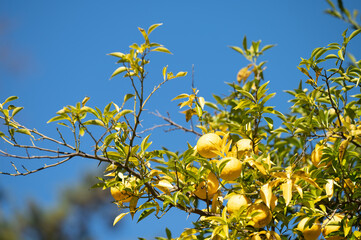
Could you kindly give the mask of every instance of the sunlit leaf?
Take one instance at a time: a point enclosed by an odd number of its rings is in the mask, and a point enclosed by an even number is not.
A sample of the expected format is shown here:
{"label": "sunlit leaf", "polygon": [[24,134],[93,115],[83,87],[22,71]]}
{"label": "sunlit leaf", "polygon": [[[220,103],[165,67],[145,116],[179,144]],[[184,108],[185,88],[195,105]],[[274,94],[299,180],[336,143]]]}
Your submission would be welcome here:
{"label": "sunlit leaf", "polygon": [[122,218],[128,214],[130,213],[128,212],[127,213],[123,213],[119,214],[114,220],[113,225],[114,227],[116,223],[117,224]]}
{"label": "sunlit leaf", "polygon": [[9,102],[12,101],[16,100],[19,98],[16,96],[13,96],[9,97],[4,101],[2,105],[4,105]]}
{"label": "sunlit leaf", "polygon": [[110,78],[110,79],[119,74],[126,71],[127,69],[127,68],[123,66],[118,68],[112,73],[112,74]]}
{"label": "sunlit leaf", "polygon": [[286,206],[288,206],[292,198],[292,188],[293,186],[292,179],[287,179],[286,182],[281,185],[281,189],[283,193],[283,196],[285,200]]}
{"label": "sunlit leaf", "polygon": [[150,51],[155,51],[162,52],[170,54],[172,54],[167,48],[163,47],[158,47],[153,49]]}

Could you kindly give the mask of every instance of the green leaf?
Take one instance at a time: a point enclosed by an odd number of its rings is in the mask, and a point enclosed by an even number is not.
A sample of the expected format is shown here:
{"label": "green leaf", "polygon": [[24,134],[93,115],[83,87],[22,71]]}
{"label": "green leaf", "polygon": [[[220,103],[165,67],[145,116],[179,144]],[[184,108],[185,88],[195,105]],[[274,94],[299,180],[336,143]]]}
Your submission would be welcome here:
{"label": "green leaf", "polygon": [[230,46],[230,48],[234,50],[243,55],[244,55],[244,51],[239,47],[235,46]]}
{"label": "green leaf", "polygon": [[167,238],[171,240],[172,239],[172,235],[170,230],[167,228],[166,227],[166,232]]}
{"label": "green leaf", "polygon": [[130,98],[134,97],[134,94],[126,94],[124,97],[123,103],[126,103]]}
{"label": "green leaf", "polygon": [[254,102],[256,102],[252,94],[242,89],[239,89],[238,92],[239,92],[243,95],[247,97],[253,101]]}
{"label": "green leaf", "polygon": [[8,102],[18,99],[18,97],[16,96],[10,96],[12,97],[8,97],[2,105],[4,105]]}
{"label": "green leaf", "polygon": [[114,116],[114,121],[118,121],[119,119],[125,115],[133,112],[133,110],[125,109],[123,110]]}
{"label": "green leaf", "polygon": [[128,212],[126,213],[122,213],[120,214],[114,219],[113,226],[115,226],[115,224],[119,222],[122,218],[128,214],[130,213]]}
{"label": "green leaf", "polygon": [[19,129],[15,130],[16,132],[24,134],[31,136],[32,136],[30,131],[27,129]]}
{"label": "green leaf", "polygon": [[126,55],[120,52],[112,52],[114,53],[109,53],[108,55],[117,57],[121,58],[125,56]]}
{"label": "green leaf", "polygon": [[137,223],[139,222],[148,216],[156,210],[153,208],[152,209],[148,209],[143,211],[140,215],[138,219]]}
{"label": "green leaf", "polygon": [[164,24],[162,23],[157,23],[159,24],[154,24],[148,28],[147,34],[149,35],[150,33],[158,27]]}
{"label": "green leaf", "polygon": [[17,113],[23,109],[23,107],[17,107],[13,110],[12,114],[12,118],[14,118],[14,117]]}
{"label": "green leaf", "polygon": [[84,106],[79,110],[90,113],[97,117],[98,118],[99,118],[99,114],[93,109],[87,106]]}
{"label": "green leaf", "polygon": [[359,29],[358,29],[352,32],[350,35],[348,39],[350,40],[356,36],[361,32],[361,28]]}
{"label": "green leaf", "polygon": [[105,126],[103,122],[101,120],[97,119],[91,119],[93,120],[89,120],[83,123],[83,125],[96,125],[104,127]]}
{"label": "green leaf", "polygon": [[216,110],[219,110],[218,106],[214,103],[206,101],[205,100],[205,105]]}
{"label": "green leaf", "polygon": [[112,139],[115,139],[117,133],[113,133],[109,135],[104,139],[103,146],[106,147],[114,140]]}
{"label": "green leaf", "polygon": [[262,48],[261,52],[263,52],[267,50],[276,46],[277,45],[272,44],[274,45],[267,45]]}
{"label": "green leaf", "polygon": [[172,54],[167,48],[163,47],[157,47],[157,48],[150,50],[153,51],[163,52],[167,53]]}
{"label": "green leaf", "polygon": [[127,68],[123,66],[118,68],[112,73],[112,74],[110,78],[110,79],[119,74],[127,70]]}
{"label": "green leaf", "polygon": [[189,97],[189,94],[188,94],[182,93],[184,94],[181,94],[176,97],[172,99],[172,101],[180,99],[187,98]]}
{"label": "green leaf", "polygon": [[342,47],[338,52],[338,55],[341,60],[344,60],[343,51]]}
{"label": "green leaf", "polygon": [[71,120],[68,116],[64,114],[65,115],[62,115],[56,116],[50,119],[47,123],[50,123],[55,121],[68,120],[70,121]]}
{"label": "green leaf", "polygon": [[273,119],[272,119],[269,117],[264,117],[264,118],[266,121],[270,129],[273,129]]}
{"label": "green leaf", "polygon": [[148,136],[146,136],[143,140],[141,144],[141,151],[144,152],[145,152],[147,148],[151,145],[152,142],[148,143],[148,140],[150,136],[149,134]]}
{"label": "green leaf", "polygon": [[149,39],[147,34],[143,28],[138,27],[138,29],[141,33],[143,36],[145,40],[146,44],[149,44]]}
{"label": "green leaf", "polygon": [[246,36],[244,36],[243,41],[242,45],[243,43],[243,49],[246,50],[247,50],[247,40]]}

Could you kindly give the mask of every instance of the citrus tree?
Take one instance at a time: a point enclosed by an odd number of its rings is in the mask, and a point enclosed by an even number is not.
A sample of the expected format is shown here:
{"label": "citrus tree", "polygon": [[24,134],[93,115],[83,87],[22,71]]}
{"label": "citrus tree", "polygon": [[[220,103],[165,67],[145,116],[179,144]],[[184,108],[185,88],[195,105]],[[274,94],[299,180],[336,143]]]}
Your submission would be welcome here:
{"label": "citrus tree", "polygon": [[[12,163],[14,171],[1,173],[13,176],[26,175],[59,165],[76,157],[82,157],[108,164],[103,176],[98,176],[99,182],[94,186],[108,191],[114,197],[114,204],[125,210],[114,219],[114,225],[128,214],[140,221],[151,215],[161,217],[174,207],[199,217],[193,227],[185,230],[177,239],[318,239],[321,234],[327,239],[361,239],[361,119],[361,96],[360,89],[361,61],[346,51],[349,44],[358,44],[354,39],[361,31],[356,19],[357,12],[353,15],[338,1],[337,7],[329,0],[331,8],[328,13],[350,23],[353,29],[343,31],[341,42],[331,42],[326,46],[316,48],[300,61],[298,68],[305,76],[296,89],[287,91],[292,97],[291,111],[283,114],[267,103],[275,94],[267,89],[268,82],[264,75],[266,62],[259,61],[259,57],[275,45],[261,45],[261,41],[248,41],[245,36],[241,46],[230,47],[243,56],[250,63],[238,72],[237,79],[228,83],[230,93],[223,97],[214,95],[214,99],[204,99],[194,87],[190,93],[183,93],[172,99],[178,102],[186,121],[196,123],[195,127],[182,126],[168,117],[158,114],[167,124],[184,131],[192,133],[197,141],[196,145],[187,144],[187,150],[176,153],[165,148],[156,149],[151,146],[152,136],[139,131],[143,113],[149,100],[156,91],[170,80],[186,76],[186,72],[171,73],[165,66],[160,72],[163,80],[157,83],[153,89],[146,89],[147,71],[151,56],[156,52],[171,53],[163,45],[150,41],[150,34],[162,24],[155,24],[146,29],[138,28],[145,41],[140,44],[133,43],[127,53],[115,52],[108,54],[116,59],[119,67],[111,74],[111,78],[125,77],[134,91],[125,95],[121,103],[111,102],[102,109],[88,105],[88,96],[73,106],[69,105],[60,110],[47,123],[55,122],[71,133],[60,130],[56,139],[15,121],[15,116],[22,108],[14,105],[15,96],[9,97],[0,105],[1,119],[5,126],[0,135],[7,144],[25,150],[23,156],[12,154],[6,150],[0,150],[3,156],[19,159],[54,159],[54,163],[35,169],[20,168],[16,163]],[[84,151],[83,138],[90,139],[92,151]],[[51,147],[43,146],[38,140],[49,142]],[[172,239],[171,232],[166,230],[168,239]]]}

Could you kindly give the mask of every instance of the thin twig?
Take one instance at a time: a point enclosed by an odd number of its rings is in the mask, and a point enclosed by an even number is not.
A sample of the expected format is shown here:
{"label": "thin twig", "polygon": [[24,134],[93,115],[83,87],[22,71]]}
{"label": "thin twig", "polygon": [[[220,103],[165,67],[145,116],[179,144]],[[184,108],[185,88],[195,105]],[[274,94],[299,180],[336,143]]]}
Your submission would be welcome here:
{"label": "thin twig", "polygon": [[162,115],[157,111],[155,112],[157,113],[150,113],[156,116],[161,118],[167,122],[172,126],[176,127],[176,128],[184,131],[187,132],[193,133],[197,135],[197,136],[201,136],[203,135],[193,130],[182,126],[178,124],[172,120],[168,117],[166,117]]}

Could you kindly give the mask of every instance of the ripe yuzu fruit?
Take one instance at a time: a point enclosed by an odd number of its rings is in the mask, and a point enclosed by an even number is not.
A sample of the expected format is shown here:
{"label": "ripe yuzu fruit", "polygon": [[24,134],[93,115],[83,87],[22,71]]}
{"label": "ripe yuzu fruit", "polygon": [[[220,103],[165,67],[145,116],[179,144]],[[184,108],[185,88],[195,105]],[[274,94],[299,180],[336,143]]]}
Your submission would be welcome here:
{"label": "ripe yuzu fruit", "polygon": [[227,203],[227,209],[228,213],[232,214],[233,213],[237,211],[242,207],[245,206],[249,206],[247,205],[251,204],[251,200],[246,196],[242,194],[235,194],[230,197]]}
{"label": "ripe yuzu fruit", "polygon": [[208,158],[213,158],[217,156],[218,155],[217,152],[219,152],[221,147],[222,141],[222,140],[217,134],[213,133],[208,133],[202,136],[201,136],[197,142],[197,150],[199,154],[203,157]]}
{"label": "ripe yuzu fruit", "polygon": [[225,180],[230,181],[232,181],[239,177],[241,173],[242,169],[242,163],[237,158],[231,157],[227,157],[225,158],[224,158],[218,162],[218,166],[220,166],[223,162],[227,162],[226,163],[221,172],[220,177]]}
{"label": "ripe yuzu fruit", "polygon": [[212,196],[218,191],[219,183],[218,179],[217,179],[216,175],[211,172],[208,174],[207,181],[203,181],[197,186],[195,191],[194,192],[195,195],[200,198],[203,199],[212,199]]}
{"label": "ripe yuzu fruit", "polygon": [[249,224],[256,228],[262,228],[268,225],[272,220],[272,214],[269,208],[262,202],[258,202],[251,205],[248,211],[248,215],[252,215],[252,219]]}
{"label": "ripe yuzu fruit", "polygon": [[306,222],[310,219],[307,217],[305,218],[303,218],[299,223],[297,227],[298,230],[302,232],[305,240],[317,240],[321,233],[321,226],[320,222],[316,220],[311,227],[305,227]]}

